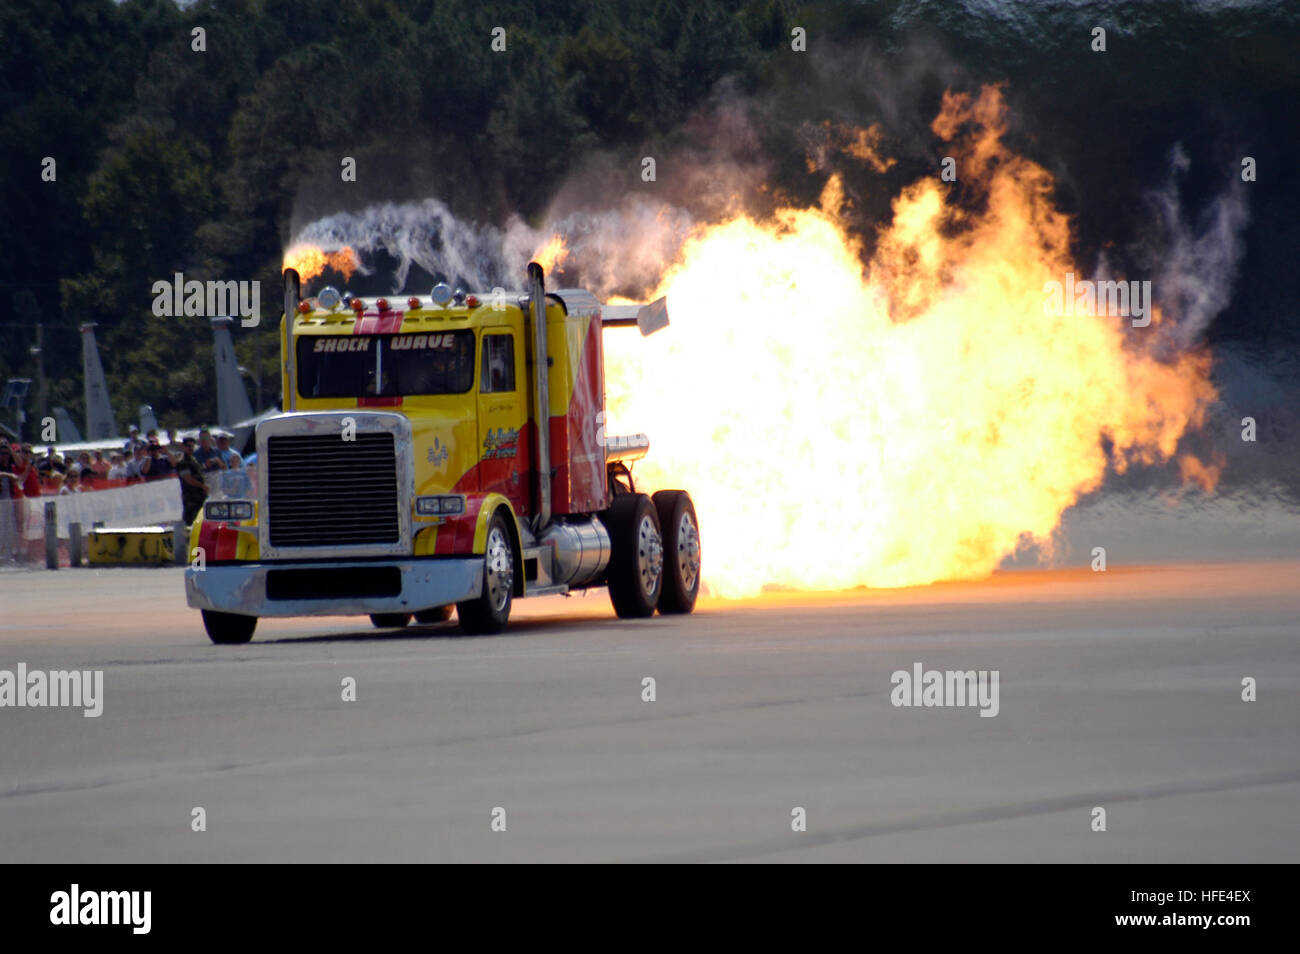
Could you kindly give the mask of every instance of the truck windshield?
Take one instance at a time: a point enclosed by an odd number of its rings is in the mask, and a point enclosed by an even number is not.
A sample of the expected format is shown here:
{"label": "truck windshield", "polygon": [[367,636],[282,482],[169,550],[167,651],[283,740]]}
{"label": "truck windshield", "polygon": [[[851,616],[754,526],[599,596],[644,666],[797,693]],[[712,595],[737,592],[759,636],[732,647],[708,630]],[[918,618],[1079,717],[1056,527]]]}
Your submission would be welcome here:
{"label": "truck windshield", "polygon": [[454,394],[469,392],[474,383],[475,334],[472,330],[441,333],[389,335],[305,335],[296,340],[298,395],[307,398],[394,396]]}

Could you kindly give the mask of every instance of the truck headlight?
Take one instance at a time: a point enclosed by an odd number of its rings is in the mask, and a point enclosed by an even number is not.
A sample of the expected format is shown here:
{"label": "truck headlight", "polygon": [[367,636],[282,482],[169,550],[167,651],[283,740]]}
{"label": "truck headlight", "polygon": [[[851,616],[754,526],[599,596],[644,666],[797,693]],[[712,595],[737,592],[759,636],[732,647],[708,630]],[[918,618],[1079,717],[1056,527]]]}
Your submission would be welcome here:
{"label": "truck headlight", "polygon": [[421,516],[438,516],[462,514],[465,510],[465,497],[457,495],[417,496],[415,503],[416,515]]}
{"label": "truck headlight", "polygon": [[254,504],[250,501],[219,501],[205,504],[204,513],[207,520],[249,520],[253,518]]}

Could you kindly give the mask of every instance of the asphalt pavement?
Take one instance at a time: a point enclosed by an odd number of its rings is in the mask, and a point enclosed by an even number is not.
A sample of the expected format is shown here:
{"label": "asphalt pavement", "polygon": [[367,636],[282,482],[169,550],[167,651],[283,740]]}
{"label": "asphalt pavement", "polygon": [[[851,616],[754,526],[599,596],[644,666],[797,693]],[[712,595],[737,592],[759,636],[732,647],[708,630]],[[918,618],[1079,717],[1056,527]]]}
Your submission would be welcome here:
{"label": "asphalt pavement", "polygon": [[[212,647],[185,601],[180,569],[72,569],[0,573],[0,669],[103,671],[102,713],[88,719],[78,707],[0,707],[0,856],[9,861],[956,861],[1231,862],[1300,860],[1300,561],[1276,561],[1115,569],[1005,572],[983,582],[821,596],[775,594],[743,602],[705,601],[695,615],[628,622],[615,619],[604,592],[517,602],[511,630],[498,637],[465,638],[451,624],[380,631],[361,618],[265,620],[249,646]],[[899,706],[897,685],[919,670],[998,673],[996,706]]]}

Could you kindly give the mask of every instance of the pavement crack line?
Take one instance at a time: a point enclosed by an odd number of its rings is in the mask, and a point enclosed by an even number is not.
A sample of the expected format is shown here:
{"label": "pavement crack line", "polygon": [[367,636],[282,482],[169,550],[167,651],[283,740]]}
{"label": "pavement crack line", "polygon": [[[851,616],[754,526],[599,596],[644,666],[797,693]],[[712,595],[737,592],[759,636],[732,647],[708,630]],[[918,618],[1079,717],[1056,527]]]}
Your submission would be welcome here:
{"label": "pavement crack line", "polygon": [[383,753],[413,753],[423,750],[506,741],[545,733],[580,731],[607,727],[657,723],[673,720],[704,717],[740,711],[857,699],[882,694],[873,690],[835,693],[827,696],[760,700],[737,706],[727,706],[655,715],[642,715],[621,719],[558,725],[532,726],[487,734],[477,734],[383,746],[367,746],[349,750],[299,754],[286,757],[275,756],[253,760],[228,760],[212,765],[184,765],[145,775],[103,775],[88,779],[22,783],[0,790],[0,800],[55,794],[69,794],[112,787],[256,770],[277,766],[312,765],[320,762],[372,756]]}
{"label": "pavement crack line", "polygon": [[1177,781],[1130,788],[1062,796],[1009,805],[987,806],[960,812],[941,813],[896,821],[857,826],[822,832],[801,832],[793,844],[789,838],[773,839],[734,848],[721,847],[647,858],[630,859],[628,863],[687,863],[735,861],[801,850],[811,847],[850,842],[888,835],[1050,814],[1102,804],[1227,791],[1300,782],[1300,769],[1288,769],[1245,777]]}

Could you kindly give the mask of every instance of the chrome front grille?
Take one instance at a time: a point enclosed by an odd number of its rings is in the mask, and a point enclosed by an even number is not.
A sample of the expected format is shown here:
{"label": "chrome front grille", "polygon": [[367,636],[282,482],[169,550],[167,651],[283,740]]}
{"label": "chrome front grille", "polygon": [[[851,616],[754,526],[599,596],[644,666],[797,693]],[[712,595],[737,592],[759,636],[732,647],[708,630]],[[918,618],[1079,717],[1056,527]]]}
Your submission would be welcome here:
{"label": "chrome front grille", "polygon": [[316,547],[395,544],[401,541],[401,531],[396,451],[393,433],[355,433],[355,440],[346,441],[338,433],[270,436],[267,443],[266,520],[272,547]]}

